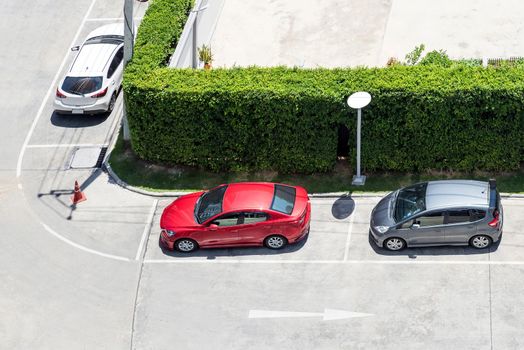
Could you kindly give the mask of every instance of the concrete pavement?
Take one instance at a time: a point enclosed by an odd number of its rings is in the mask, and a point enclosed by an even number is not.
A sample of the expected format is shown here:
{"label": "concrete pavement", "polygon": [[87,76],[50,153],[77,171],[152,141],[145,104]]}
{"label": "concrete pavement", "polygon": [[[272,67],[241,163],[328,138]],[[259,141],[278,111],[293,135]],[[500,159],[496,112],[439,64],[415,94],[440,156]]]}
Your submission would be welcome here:
{"label": "concrete pavement", "polygon": [[[518,349],[524,346],[522,306],[524,302],[519,289],[524,269],[522,220],[523,198],[505,198],[505,231],[502,243],[485,253],[465,247],[410,249],[392,255],[374,247],[367,238],[369,214],[378,197],[314,198],[312,229],[307,240],[278,252],[261,248],[202,250],[190,255],[162,251],[158,246],[159,216],[172,198],[157,199],[124,190],[100,170],[67,168],[76,147],[110,144],[118,123],[118,113],[103,117],[60,117],[52,113],[53,82],[74,57],[68,49],[76,34],[79,42],[92,29],[104,23],[121,20],[121,6],[110,0],[48,1],[35,5],[28,1],[8,3],[0,18],[6,33],[17,33],[0,37],[0,47],[9,47],[0,58],[10,67],[0,85],[4,126],[0,130],[2,165],[0,173],[0,219],[2,223],[0,266],[0,349],[195,349],[208,348],[259,349],[266,348],[341,349],[427,348]],[[249,319],[252,310],[322,313],[325,308],[372,314],[363,318],[323,321],[322,317]],[[75,180],[79,180],[88,199],[73,208],[69,199]],[[26,16],[22,26],[19,16]],[[41,65],[34,58],[43,57]]]}
{"label": "concrete pavement", "polygon": [[[0,14],[0,28],[4,34],[0,37],[2,77],[0,83],[1,101],[0,156],[2,160],[0,172],[0,219],[2,226],[0,241],[3,251],[0,255],[0,349],[128,349],[131,345],[135,298],[141,265],[135,261],[137,246],[132,250],[115,250],[89,243],[105,241],[96,235],[105,236],[106,243],[114,239],[115,232],[131,235],[130,240],[139,245],[152,200],[148,200],[144,213],[131,221],[132,210],[122,215],[127,221],[121,225],[106,220],[117,204],[129,203],[128,192],[116,187],[111,195],[115,203],[92,196],[89,203],[99,205],[91,214],[88,205],[82,213],[76,212],[67,220],[70,203],[71,181],[88,179],[92,171],[66,171],[72,148],[65,144],[106,143],[118,122],[116,115],[104,118],[62,119],[53,114],[51,104],[57,81],[74,56],[68,47],[80,42],[90,29],[114,21],[121,21],[122,5],[109,0],[49,1],[24,1],[5,3]],[[60,196],[45,195],[51,190],[62,191]],[[103,176],[90,186],[94,188],[103,183]],[[127,260],[112,258],[121,253]],[[137,2],[138,8],[147,6]],[[101,193],[111,193],[106,188]]]}
{"label": "concrete pavement", "polygon": [[[524,345],[524,336],[519,327],[524,321],[524,316],[520,311],[524,302],[517,286],[524,271],[522,220],[518,217],[524,205],[524,199],[503,199],[506,218],[503,241],[486,252],[467,247],[442,247],[409,249],[393,253],[378,248],[368,240],[369,214],[379,198],[346,198],[321,198],[312,200],[312,227],[307,241],[276,252],[261,248],[203,249],[193,254],[162,252],[158,245],[158,219],[168,200],[160,200],[149,240],[137,302],[134,342],[138,348],[168,349],[173,343],[184,349],[200,349],[213,344],[217,348],[240,349],[396,349],[401,348],[518,349]],[[251,319],[248,314],[253,310],[305,312],[321,312],[326,308],[372,314],[368,317],[327,321],[312,317]]]}
{"label": "concrete pavement", "polygon": [[323,1],[305,0],[278,1],[264,0],[226,0],[210,44],[215,56],[214,66],[274,66],[281,65],[313,68],[318,67],[385,66],[390,56],[403,60],[406,54],[422,43],[426,45],[427,51],[443,49],[453,58],[469,58],[522,56],[524,45],[522,38],[524,27],[521,19],[524,15],[524,4],[518,0],[465,0],[461,1],[401,0],[342,1],[338,0]]}

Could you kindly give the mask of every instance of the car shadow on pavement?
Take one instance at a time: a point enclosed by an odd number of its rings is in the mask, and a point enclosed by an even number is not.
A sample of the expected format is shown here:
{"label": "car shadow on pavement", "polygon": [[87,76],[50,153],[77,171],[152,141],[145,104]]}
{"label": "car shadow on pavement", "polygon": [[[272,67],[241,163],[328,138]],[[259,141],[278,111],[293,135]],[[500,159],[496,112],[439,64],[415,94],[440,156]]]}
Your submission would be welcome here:
{"label": "car shadow on pavement", "polygon": [[335,219],[342,220],[347,218],[354,212],[355,208],[355,201],[351,198],[351,194],[343,195],[336,200],[333,204],[331,210],[332,215]]}
{"label": "car shadow on pavement", "polygon": [[184,253],[176,251],[169,251],[163,247],[159,239],[159,246],[164,254],[170,256],[178,258],[205,257],[209,260],[215,259],[217,257],[229,257],[252,256],[282,255],[295,252],[301,249],[306,243],[309,237],[309,233],[303,239],[296,243],[290,244],[283,248],[278,250],[274,250],[264,247],[250,247],[228,248],[212,248],[200,249],[194,252],[188,253]]}
{"label": "car shadow on pavement", "polygon": [[371,247],[377,254],[387,256],[406,256],[412,259],[416,259],[419,256],[445,256],[454,255],[458,256],[463,255],[477,255],[495,252],[499,247],[501,240],[495,243],[488,249],[476,249],[469,246],[441,246],[431,247],[409,248],[399,251],[390,251],[377,246],[369,234],[368,241]]}
{"label": "car shadow on pavement", "polygon": [[98,125],[102,123],[108,119],[109,113],[105,113],[93,115],[87,115],[60,114],[54,111],[51,116],[51,122],[54,126],[68,128],[82,128],[94,126]]}

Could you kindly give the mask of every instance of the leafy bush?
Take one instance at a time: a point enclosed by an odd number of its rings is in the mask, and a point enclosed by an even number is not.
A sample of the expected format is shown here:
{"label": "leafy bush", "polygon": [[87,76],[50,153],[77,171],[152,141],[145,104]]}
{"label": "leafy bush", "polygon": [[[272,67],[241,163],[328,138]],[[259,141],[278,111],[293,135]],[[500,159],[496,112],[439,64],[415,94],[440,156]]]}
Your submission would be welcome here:
{"label": "leafy bush", "polygon": [[453,60],[453,64],[456,66],[476,67],[481,67],[482,65],[482,59],[456,59],[458,60]]}
{"label": "leafy bush", "polygon": [[420,45],[415,47],[412,51],[405,56],[406,64],[411,66],[416,65],[419,61],[421,57],[422,53],[425,49],[425,45],[424,44],[420,44]]}
{"label": "leafy bush", "polygon": [[[133,149],[141,158],[164,163],[200,166],[214,170],[272,169],[284,172],[299,172],[306,173],[331,170],[336,162],[337,126],[343,122],[354,133],[356,125],[356,112],[348,109],[345,101],[352,92],[363,90],[369,91],[374,99],[363,112],[362,163],[365,170],[415,171],[425,169],[482,170],[507,170],[519,168],[523,153],[524,89],[523,70],[513,67],[491,68],[471,67],[462,65],[445,68],[437,65],[395,66],[388,68],[319,69],[302,69],[285,67],[214,69],[210,71],[187,69],[172,69],[160,67],[168,56],[174,36],[180,33],[183,23],[171,19],[162,19],[155,14],[163,12],[153,6],[170,6],[180,11],[171,16],[180,20],[187,14],[189,2],[178,0],[155,0],[140,28],[139,40],[133,61],[126,70],[124,85]],[[164,35],[165,26],[177,26],[169,29],[171,36]],[[350,145],[354,146],[354,137],[350,137]]]}
{"label": "leafy bush", "polygon": [[453,63],[453,61],[452,61],[444,50],[433,50],[428,53],[421,59],[419,64],[422,65],[431,65],[445,67],[450,67]]}

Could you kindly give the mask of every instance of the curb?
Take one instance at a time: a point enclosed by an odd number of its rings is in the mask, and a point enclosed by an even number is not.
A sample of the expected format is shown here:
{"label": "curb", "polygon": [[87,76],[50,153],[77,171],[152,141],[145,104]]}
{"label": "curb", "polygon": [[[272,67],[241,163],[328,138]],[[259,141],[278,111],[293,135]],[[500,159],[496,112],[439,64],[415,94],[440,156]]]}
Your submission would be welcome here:
{"label": "curb", "polygon": [[191,191],[183,192],[184,191],[168,192],[155,192],[128,185],[128,184],[120,179],[112,169],[108,162],[103,164],[103,169],[107,172],[109,176],[116,184],[125,189],[136,193],[153,197],[179,197],[183,195],[191,193]]}
{"label": "curb", "polygon": [[[155,192],[128,185],[126,182],[122,181],[112,169],[108,162],[103,163],[103,169],[107,172],[110,178],[117,184],[123,188],[133,192],[148,196],[160,198],[179,197],[193,192],[191,191]],[[363,192],[359,193],[341,192],[331,192],[329,193],[312,193],[308,195],[312,198],[339,198],[343,197],[364,198],[383,197],[390,192]],[[524,194],[508,193],[500,193],[501,198],[524,198]]]}
{"label": "curb", "polygon": [[[125,189],[139,194],[160,198],[178,197],[194,192],[192,191],[176,191],[158,192],[150,191],[140,188],[129,185],[125,182],[121,180],[118,176],[112,169],[108,162],[103,164],[103,168],[114,182],[121,187]],[[354,193],[352,194],[348,192],[332,192],[330,193],[311,193],[308,195],[312,198],[337,198],[349,196],[354,197],[382,197],[390,192],[370,192]]]}

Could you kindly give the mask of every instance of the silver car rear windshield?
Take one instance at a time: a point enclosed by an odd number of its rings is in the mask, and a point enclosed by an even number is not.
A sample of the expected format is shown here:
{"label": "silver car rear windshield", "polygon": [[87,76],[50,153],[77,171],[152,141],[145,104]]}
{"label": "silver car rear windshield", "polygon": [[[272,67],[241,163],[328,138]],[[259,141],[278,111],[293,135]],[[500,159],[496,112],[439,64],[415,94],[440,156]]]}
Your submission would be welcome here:
{"label": "silver car rear windshield", "polygon": [[210,218],[222,212],[222,205],[223,199],[227,186],[222,186],[208,191],[201,195],[195,206],[195,218],[198,223],[201,224]]}
{"label": "silver car rear windshield", "polygon": [[404,188],[399,191],[396,199],[394,215],[395,221],[399,222],[413,216],[414,215],[425,210],[426,208],[426,195],[427,183],[421,183],[415,185]]}
{"label": "silver car rear windshield", "polygon": [[101,89],[103,80],[103,77],[66,77],[62,86],[62,90],[68,93],[79,95],[89,94]]}

